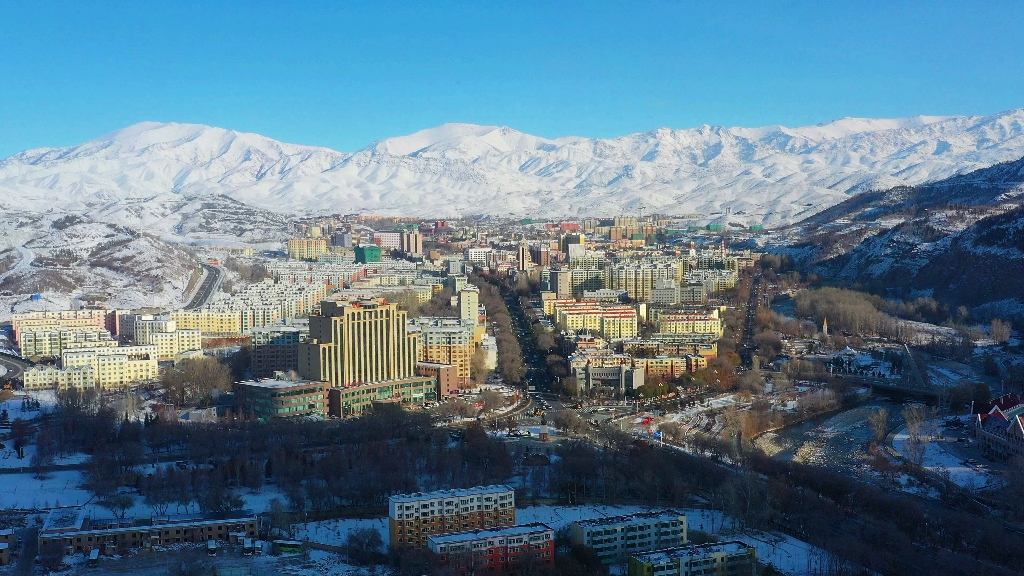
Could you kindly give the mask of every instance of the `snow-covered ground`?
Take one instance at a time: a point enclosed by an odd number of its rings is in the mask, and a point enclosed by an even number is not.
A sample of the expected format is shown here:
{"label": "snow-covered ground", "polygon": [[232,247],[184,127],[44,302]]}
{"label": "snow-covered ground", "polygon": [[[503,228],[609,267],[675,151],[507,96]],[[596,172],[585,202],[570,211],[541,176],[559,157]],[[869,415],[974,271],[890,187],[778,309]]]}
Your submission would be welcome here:
{"label": "snow-covered ground", "polygon": [[[970,489],[983,488],[995,479],[987,472],[974,466],[962,463],[961,459],[945,450],[942,445],[947,442],[939,441],[929,441],[924,443],[925,447],[922,462],[923,467],[942,476],[948,476],[949,480],[958,485]],[[893,448],[903,456],[907,458],[909,438],[906,430],[902,430],[893,437]]]}
{"label": "snow-covered ground", "polygon": [[3,488],[0,492],[0,508],[39,509],[67,506],[84,505],[92,498],[92,493],[81,488],[81,474],[77,471],[60,471],[47,473],[43,479],[35,478],[32,473],[10,474],[0,475],[0,484]]}

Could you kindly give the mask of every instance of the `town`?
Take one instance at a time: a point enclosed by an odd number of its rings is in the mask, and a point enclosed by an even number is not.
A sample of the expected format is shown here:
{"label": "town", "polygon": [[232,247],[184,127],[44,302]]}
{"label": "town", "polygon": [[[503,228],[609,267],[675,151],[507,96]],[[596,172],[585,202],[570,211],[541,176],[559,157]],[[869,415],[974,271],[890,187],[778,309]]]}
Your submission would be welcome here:
{"label": "town", "polygon": [[[781,233],[757,225],[699,224],[700,216],[627,215],[565,219],[464,218],[440,220],[352,214],[294,219],[291,238],[277,245],[192,246],[195,262],[178,307],[119,309],[97,295],[63,309],[34,294],[15,302],[0,330],[0,468],[7,488],[0,497],[0,563],[21,570],[102,566],[103,573],[283,574],[311,568],[322,573],[467,574],[776,574],[1011,573],[1021,565],[1024,381],[1020,341],[1008,319],[978,320],[927,297],[899,301],[820,279],[771,246]],[[956,526],[956,530],[924,530],[929,523]]]}

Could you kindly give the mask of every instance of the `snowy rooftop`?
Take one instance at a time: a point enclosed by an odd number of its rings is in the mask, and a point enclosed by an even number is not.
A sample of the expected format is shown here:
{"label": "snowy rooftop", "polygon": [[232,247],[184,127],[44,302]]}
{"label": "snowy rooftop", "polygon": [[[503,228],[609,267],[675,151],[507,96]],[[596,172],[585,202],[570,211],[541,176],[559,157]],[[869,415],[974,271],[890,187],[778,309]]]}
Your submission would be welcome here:
{"label": "snowy rooftop", "polygon": [[266,380],[254,380],[239,382],[236,385],[248,386],[271,389],[285,389],[298,386],[313,385],[324,385],[325,382],[308,380],[290,380],[268,379]]}
{"label": "snowy rooftop", "polygon": [[80,529],[83,525],[85,520],[86,512],[83,507],[73,507],[71,508],[57,508],[50,510],[44,522],[42,532],[59,532]]}
{"label": "snowy rooftop", "polygon": [[389,498],[389,502],[413,502],[425,500],[452,497],[462,497],[479,495],[484,494],[496,494],[514,491],[509,485],[490,485],[464,489],[442,490],[432,492],[395,495]]}
{"label": "snowy rooftop", "polygon": [[723,553],[733,553],[747,551],[752,546],[740,541],[723,542],[671,548],[644,554],[635,555],[635,558],[641,562],[650,563],[659,563],[681,558],[687,558],[697,556],[704,556]]}
{"label": "snowy rooftop", "polygon": [[684,514],[675,510],[665,509],[667,510],[654,511],[615,516],[587,520],[583,520],[576,522],[581,526],[588,527],[614,525],[637,520],[651,519],[660,518],[676,520]]}
{"label": "snowy rooftop", "polygon": [[460,542],[490,538],[505,537],[534,534],[538,532],[552,530],[550,527],[545,524],[538,522],[534,523],[491,529],[484,529],[452,534],[432,536],[430,538],[434,543],[439,544]]}

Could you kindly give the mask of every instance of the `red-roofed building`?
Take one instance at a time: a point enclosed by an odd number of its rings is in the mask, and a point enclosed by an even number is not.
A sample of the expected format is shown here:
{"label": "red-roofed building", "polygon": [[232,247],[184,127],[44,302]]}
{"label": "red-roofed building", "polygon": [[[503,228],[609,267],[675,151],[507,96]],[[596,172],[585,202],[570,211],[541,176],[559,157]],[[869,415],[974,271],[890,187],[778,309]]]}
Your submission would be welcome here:
{"label": "red-roofed building", "polygon": [[983,449],[989,456],[1005,459],[1024,455],[1024,403],[1018,395],[1008,394],[987,403],[972,406],[974,422],[974,433]]}

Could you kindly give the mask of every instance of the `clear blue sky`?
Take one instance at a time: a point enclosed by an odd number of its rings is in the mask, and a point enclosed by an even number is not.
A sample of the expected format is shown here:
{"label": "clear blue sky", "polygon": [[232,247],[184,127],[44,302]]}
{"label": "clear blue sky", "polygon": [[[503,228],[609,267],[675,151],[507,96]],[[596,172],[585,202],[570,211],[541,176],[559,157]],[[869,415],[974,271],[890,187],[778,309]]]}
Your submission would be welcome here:
{"label": "clear blue sky", "polygon": [[918,114],[987,114],[1024,106],[1024,16],[1019,2],[850,2],[846,3],[590,2],[395,2],[300,2],[7,2],[0,4],[0,158],[30,147],[71,145],[133,123],[148,120],[201,123],[257,133],[286,141],[355,151],[375,140],[449,122],[508,125],[541,136],[615,136],[663,126],[813,124],[844,116],[894,117]]}

